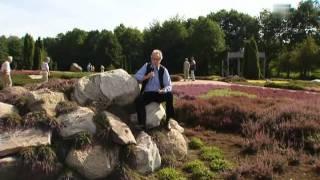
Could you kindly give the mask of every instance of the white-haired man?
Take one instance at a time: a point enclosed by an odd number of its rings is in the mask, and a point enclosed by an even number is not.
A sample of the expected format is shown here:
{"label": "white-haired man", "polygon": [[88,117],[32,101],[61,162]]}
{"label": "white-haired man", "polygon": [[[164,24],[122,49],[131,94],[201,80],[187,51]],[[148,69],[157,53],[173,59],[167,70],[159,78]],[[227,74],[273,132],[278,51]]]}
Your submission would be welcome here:
{"label": "white-haired man", "polygon": [[151,62],[144,64],[138,71],[135,75],[135,77],[142,85],[140,96],[136,99],[136,105],[139,123],[146,127],[146,113],[145,106],[152,102],[156,102],[160,103],[162,102],[166,102],[166,115],[167,119],[166,124],[166,128],[168,128],[168,122],[171,117],[172,119],[174,115],[173,100],[172,89],[172,85],[169,73],[165,67],[160,64],[163,58],[161,51],[156,49],[151,54]]}
{"label": "white-haired man", "polygon": [[41,68],[41,73],[43,82],[48,82],[48,77],[50,74],[49,64],[50,62],[50,57],[46,57],[45,61],[42,63]]}
{"label": "white-haired man", "polygon": [[9,87],[13,86],[12,85],[11,72],[10,62],[11,64],[13,60],[13,57],[12,56],[8,56],[6,61],[2,63],[1,70],[1,75],[4,88]]}

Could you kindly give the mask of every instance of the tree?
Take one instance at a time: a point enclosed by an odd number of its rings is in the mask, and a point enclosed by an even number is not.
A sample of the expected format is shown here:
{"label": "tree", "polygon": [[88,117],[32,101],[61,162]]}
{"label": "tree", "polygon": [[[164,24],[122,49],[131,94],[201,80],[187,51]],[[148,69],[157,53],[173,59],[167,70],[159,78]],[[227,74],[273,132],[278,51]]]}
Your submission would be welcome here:
{"label": "tree", "polygon": [[5,36],[1,36],[0,39],[0,64],[8,55],[8,53],[7,40]]}
{"label": "tree", "polygon": [[319,47],[316,43],[314,39],[310,36],[308,36],[302,43],[298,44],[294,51],[298,54],[296,55],[295,59],[296,63],[299,68],[301,77],[304,78],[308,77],[311,73],[311,71],[317,68],[317,65],[319,65]]}
{"label": "tree", "polygon": [[97,58],[95,62],[95,65],[105,65],[109,68],[120,68],[123,56],[122,53],[122,49],[120,44],[117,39],[112,32],[105,30],[101,31],[101,36],[97,46]]}
{"label": "tree", "polygon": [[40,37],[39,37],[37,41],[36,39],[34,51],[33,67],[34,70],[41,68],[40,67],[41,62],[44,57],[44,48],[43,43]]}
{"label": "tree", "polygon": [[200,75],[206,75],[211,74],[214,72],[216,73],[220,71],[220,61],[217,56],[225,50],[225,42],[224,38],[225,36],[222,30],[219,25],[215,22],[207,18],[201,17],[195,22],[193,26],[191,26],[192,30],[188,30],[191,32],[189,39],[189,52],[196,58],[197,62],[198,71]]}
{"label": "tree", "polygon": [[129,28],[125,27],[122,23],[119,26],[115,28],[114,33],[118,40],[122,48],[122,54],[124,55],[122,64],[122,68],[126,70],[130,73],[134,73],[141,65],[143,62],[143,34],[137,29]]}
{"label": "tree", "polygon": [[23,48],[23,40],[16,36],[11,36],[7,38],[8,54],[12,56],[13,56],[14,62],[13,60],[13,65],[14,67],[19,69],[22,68],[23,54],[22,50]]}
{"label": "tree", "polygon": [[32,69],[33,65],[33,59],[34,45],[34,41],[31,35],[27,34],[26,34],[24,38],[23,55],[23,59],[22,68],[27,69]]}
{"label": "tree", "polygon": [[251,37],[256,37],[254,38],[258,40],[260,38],[259,31],[260,30],[259,21],[254,17],[252,17],[247,14],[242,13],[235,10],[225,11],[227,10],[222,10],[215,13],[210,13],[207,17],[212,20],[218,22],[218,23],[223,30],[225,34],[226,47],[228,51],[238,51],[241,49],[240,48],[244,47],[244,41],[242,40],[248,39]]}
{"label": "tree", "polygon": [[259,79],[260,77],[260,65],[259,61],[258,48],[255,40],[253,37],[247,42],[246,43],[244,57],[244,63],[243,74],[245,78],[254,79]]}

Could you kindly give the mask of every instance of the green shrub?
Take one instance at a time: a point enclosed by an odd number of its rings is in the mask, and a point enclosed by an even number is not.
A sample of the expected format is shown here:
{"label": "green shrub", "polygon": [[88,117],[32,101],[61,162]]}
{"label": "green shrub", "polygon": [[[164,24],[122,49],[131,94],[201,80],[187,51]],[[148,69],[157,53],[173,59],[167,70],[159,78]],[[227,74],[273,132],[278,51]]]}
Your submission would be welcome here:
{"label": "green shrub", "polygon": [[204,162],[203,162],[199,160],[195,160],[186,164],[183,168],[183,170],[189,173],[191,173],[192,179],[200,179],[204,180],[208,179],[208,180],[213,178],[214,176],[214,174],[205,166]]}
{"label": "green shrub", "polygon": [[210,163],[210,169],[213,171],[218,171],[231,169],[232,166],[230,162],[226,160],[222,159],[214,159],[216,160],[212,160]]}
{"label": "green shrub", "polygon": [[204,145],[203,141],[200,139],[196,137],[195,137],[191,138],[191,139],[189,143],[189,147],[192,149],[199,149],[203,147]]}
{"label": "green shrub", "polygon": [[277,88],[283,89],[298,90],[304,90],[304,87],[296,84],[288,83],[280,83],[282,84],[278,83],[268,82],[264,85],[264,87]]}
{"label": "green shrub", "polygon": [[48,146],[42,145],[43,146],[31,147],[27,148],[21,151],[19,154],[24,164],[31,169],[36,172],[38,171],[48,173],[52,172],[57,169],[57,158],[55,152],[50,148],[52,147]]}
{"label": "green shrub", "polygon": [[74,148],[79,149],[83,149],[89,147],[92,143],[93,138],[91,134],[87,132],[81,132],[71,137],[72,139],[72,143]]}
{"label": "green shrub", "polygon": [[214,160],[219,159],[223,159],[223,155],[221,150],[219,148],[212,146],[208,147],[204,147],[201,149],[201,153],[200,155],[203,160],[211,161]]}
{"label": "green shrub", "polygon": [[165,169],[161,169],[157,174],[159,180],[184,180],[187,179],[183,177],[182,173],[173,168],[163,168]]}

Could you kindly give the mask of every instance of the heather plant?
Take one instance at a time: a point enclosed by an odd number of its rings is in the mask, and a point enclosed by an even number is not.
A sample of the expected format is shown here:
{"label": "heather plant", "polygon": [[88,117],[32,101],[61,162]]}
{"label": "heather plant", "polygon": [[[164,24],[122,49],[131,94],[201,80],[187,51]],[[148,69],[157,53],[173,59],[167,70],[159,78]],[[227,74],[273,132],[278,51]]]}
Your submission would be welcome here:
{"label": "heather plant", "polygon": [[90,147],[90,146],[93,142],[93,138],[91,134],[87,132],[82,132],[78,133],[71,137],[70,138],[72,142],[72,146],[76,149],[84,149]]}
{"label": "heather plant", "polygon": [[2,132],[7,130],[14,129],[20,127],[21,127],[22,123],[23,123],[22,119],[20,115],[16,113],[11,113],[13,114],[8,114],[4,115],[1,119],[0,117],[0,129]]}
{"label": "heather plant", "polygon": [[61,124],[54,118],[47,115],[46,111],[42,110],[43,111],[38,111],[30,112],[23,116],[23,126],[26,127],[37,127],[43,129],[49,129],[58,130],[61,128]]}
{"label": "heather plant", "polygon": [[78,108],[77,104],[75,102],[67,101],[61,101],[63,102],[59,102],[57,105],[55,111],[56,109],[57,116],[58,116],[62,114],[64,114],[74,111]]}
{"label": "heather plant", "polygon": [[19,154],[23,162],[27,167],[31,168],[32,171],[39,172],[43,172],[47,174],[51,173],[57,169],[57,158],[55,153],[51,148],[50,146],[46,146],[42,145],[42,146],[33,147],[29,147],[21,151]]}

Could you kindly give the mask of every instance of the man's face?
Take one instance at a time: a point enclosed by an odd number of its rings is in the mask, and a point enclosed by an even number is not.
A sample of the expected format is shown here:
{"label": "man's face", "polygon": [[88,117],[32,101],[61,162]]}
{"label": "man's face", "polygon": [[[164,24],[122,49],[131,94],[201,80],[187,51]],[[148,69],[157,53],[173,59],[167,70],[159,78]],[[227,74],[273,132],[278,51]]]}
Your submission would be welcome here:
{"label": "man's face", "polygon": [[154,53],[153,55],[152,53],[151,60],[152,64],[157,66],[160,65],[161,61],[161,58],[159,54],[158,53]]}

